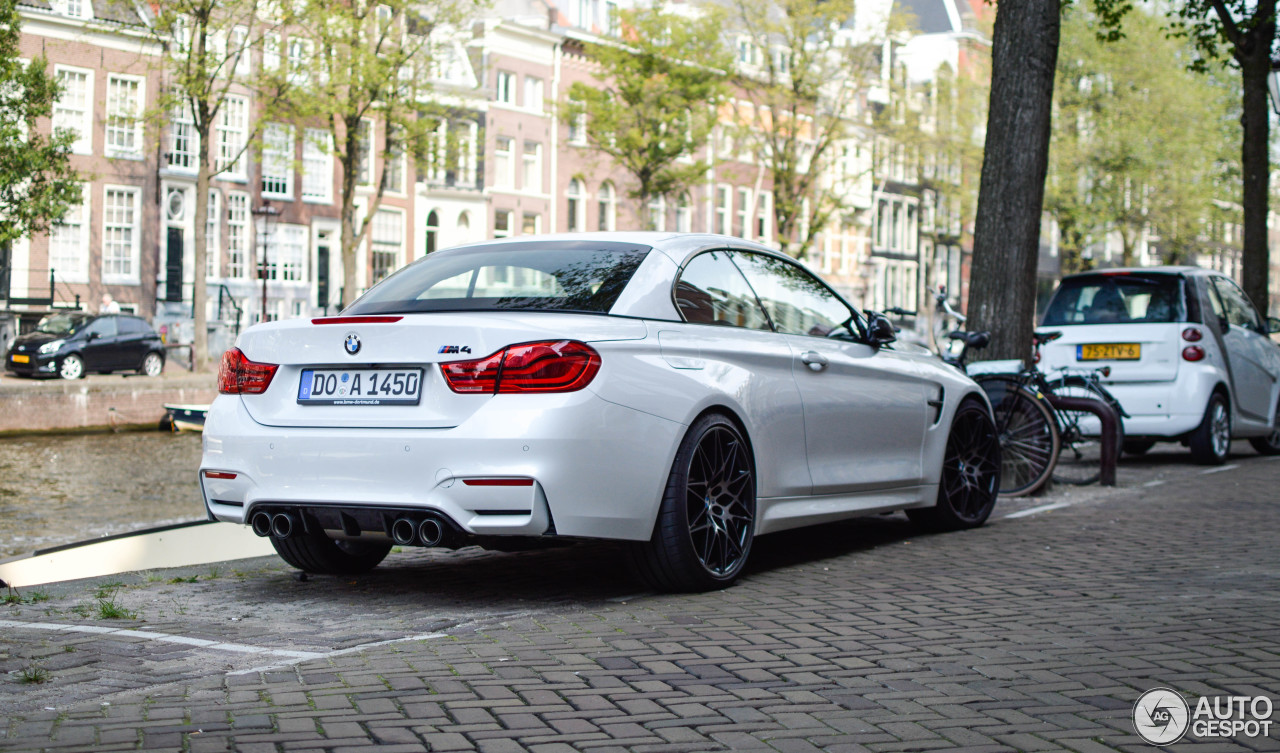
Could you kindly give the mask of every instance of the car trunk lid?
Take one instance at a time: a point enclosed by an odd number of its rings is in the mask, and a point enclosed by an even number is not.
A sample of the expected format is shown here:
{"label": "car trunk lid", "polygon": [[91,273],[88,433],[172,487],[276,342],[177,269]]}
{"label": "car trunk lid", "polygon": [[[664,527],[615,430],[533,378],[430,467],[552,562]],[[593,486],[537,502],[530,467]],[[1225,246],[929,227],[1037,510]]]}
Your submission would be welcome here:
{"label": "car trunk lid", "polygon": [[[1180,332],[1187,325],[1183,323],[1131,323],[1121,325],[1111,324],[1048,326],[1039,328],[1037,332],[1062,332],[1062,337],[1042,347],[1039,368],[1052,378],[1055,371],[1065,367],[1071,370],[1110,367],[1112,373],[1103,381],[1116,383],[1169,381],[1176,378],[1180,362],[1181,341]],[[1132,355],[1132,347],[1108,347],[1106,346],[1136,346],[1138,358],[1116,357],[1122,355]]]}
{"label": "car trunk lid", "polygon": [[[586,342],[643,339],[647,331],[642,321],[604,316],[550,313],[467,312],[294,320],[257,326],[243,333],[237,345],[250,360],[279,366],[266,392],[240,396],[253,420],[265,425],[294,427],[447,428],[458,425],[492,398],[490,394],[457,394],[444,381],[438,363],[482,358],[513,344],[547,340],[571,339]],[[354,377],[356,369],[422,370],[418,404],[300,404],[299,397],[306,370],[334,369]]]}

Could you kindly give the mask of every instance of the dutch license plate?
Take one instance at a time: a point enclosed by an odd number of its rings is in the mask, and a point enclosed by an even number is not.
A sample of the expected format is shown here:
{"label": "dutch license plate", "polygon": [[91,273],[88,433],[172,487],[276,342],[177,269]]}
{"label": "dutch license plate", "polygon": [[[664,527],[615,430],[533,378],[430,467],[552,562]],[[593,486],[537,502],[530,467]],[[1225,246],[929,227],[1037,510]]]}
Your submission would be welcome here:
{"label": "dutch license plate", "polygon": [[1141,345],[1134,343],[1113,343],[1109,344],[1083,344],[1077,346],[1077,360],[1139,360],[1141,353]]}
{"label": "dutch license plate", "polygon": [[298,404],[313,405],[416,405],[420,402],[423,371],[419,368],[364,368],[360,369],[307,369],[302,371],[297,400]]}
{"label": "dutch license plate", "polygon": [[25,364],[30,362],[30,357],[27,355],[15,355],[17,354],[11,356],[12,362]]}

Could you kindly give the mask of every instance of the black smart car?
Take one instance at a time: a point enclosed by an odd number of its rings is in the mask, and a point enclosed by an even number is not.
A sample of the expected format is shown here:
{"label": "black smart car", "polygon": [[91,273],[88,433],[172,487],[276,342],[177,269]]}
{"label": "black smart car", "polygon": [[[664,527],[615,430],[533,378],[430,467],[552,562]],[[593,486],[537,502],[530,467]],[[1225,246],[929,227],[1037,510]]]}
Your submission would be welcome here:
{"label": "black smart car", "polygon": [[49,314],[41,320],[34,331],[17,337],[9,347],[5,357],[5,370],[24,376],[59,376],[65,379],[79,379],[91,371],[101,373],[124,370],[133,371],[150,376],[160,376],[164,365],[164,345],[160,337],[145,320],[135,316],[116,314],[95,315],[79,312]]}

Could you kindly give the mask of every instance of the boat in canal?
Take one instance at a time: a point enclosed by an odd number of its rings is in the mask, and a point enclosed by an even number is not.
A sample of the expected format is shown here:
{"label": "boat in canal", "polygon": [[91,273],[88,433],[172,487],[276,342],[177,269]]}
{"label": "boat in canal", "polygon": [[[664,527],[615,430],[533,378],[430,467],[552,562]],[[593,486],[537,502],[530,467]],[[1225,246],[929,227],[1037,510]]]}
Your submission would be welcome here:
{"label": "boat in canal", "polygon": [[210,405],[206,404],[164,404],[167,414],[167,420],[173,431],[203,431],[205,422]]}

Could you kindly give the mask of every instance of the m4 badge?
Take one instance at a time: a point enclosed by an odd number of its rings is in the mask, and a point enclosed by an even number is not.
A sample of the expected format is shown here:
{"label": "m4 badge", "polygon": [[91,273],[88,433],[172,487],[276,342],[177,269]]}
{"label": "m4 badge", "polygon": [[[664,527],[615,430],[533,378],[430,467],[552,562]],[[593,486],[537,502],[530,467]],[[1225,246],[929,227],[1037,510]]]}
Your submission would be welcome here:
{"label": "m4 badge", "polygon": [[469,354],[472,352],[470,346],[442,345],[437,353],[444,354],[453,354],[464,353]]}

